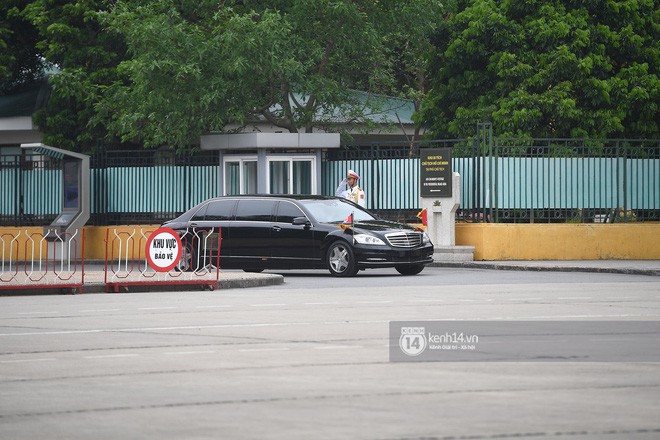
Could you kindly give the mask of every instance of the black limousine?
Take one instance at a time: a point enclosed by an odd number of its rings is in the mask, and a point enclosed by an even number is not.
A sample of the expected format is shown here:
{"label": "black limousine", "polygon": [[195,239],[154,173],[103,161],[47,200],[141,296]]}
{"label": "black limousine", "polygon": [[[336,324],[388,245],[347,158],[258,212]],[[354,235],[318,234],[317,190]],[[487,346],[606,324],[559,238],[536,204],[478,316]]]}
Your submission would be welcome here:
{"label": "black limousine", "polygon": [[[427,234],[409,225],[379,219],[368,211],[356,204],[341,198],[305,195],[301,196],[250,195],[213,198],[202,203],[163,225],[184,235],[193,230],[221,230],[220,262],[221,268],[240,269],[250,272],[257,272],[267,269],[294,269],[327,268],[333,276],[353,276],[360,270],[368,268],[393,267],[402,275],[416,275],[432,260],[434,248]],[[200,262],[200,246],[190,239],[184,244],[179,270],[195,270],[195,262]],[[205,256],[213,261],[218,254]]]}

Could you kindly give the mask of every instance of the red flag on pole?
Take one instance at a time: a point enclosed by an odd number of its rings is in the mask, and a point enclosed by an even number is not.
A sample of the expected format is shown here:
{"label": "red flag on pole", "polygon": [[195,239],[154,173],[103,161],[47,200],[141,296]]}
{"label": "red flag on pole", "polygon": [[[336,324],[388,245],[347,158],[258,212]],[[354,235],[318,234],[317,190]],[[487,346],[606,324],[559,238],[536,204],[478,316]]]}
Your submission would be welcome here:
{"label": "red flag on pole", "polygon": [[424,208],[417,214],[417,218],[419,218],[424,226],[427,226],[427,210],[428,209]]}

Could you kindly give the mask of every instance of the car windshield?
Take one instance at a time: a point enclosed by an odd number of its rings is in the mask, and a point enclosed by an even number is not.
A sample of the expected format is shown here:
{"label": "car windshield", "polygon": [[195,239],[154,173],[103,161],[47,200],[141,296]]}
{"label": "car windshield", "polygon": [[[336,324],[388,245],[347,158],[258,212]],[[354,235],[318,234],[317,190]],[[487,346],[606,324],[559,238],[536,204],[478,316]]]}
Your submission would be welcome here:
{"label": "car windshield", "polygon": [[330,199],[326,200],[306,200],[301,202],[313,217],[317,221],[323,223],[334,223],[343,222],[352,213],[354,213],[354,221],[364,221],[375,220],[375,217],[361,207],[340,199]]}

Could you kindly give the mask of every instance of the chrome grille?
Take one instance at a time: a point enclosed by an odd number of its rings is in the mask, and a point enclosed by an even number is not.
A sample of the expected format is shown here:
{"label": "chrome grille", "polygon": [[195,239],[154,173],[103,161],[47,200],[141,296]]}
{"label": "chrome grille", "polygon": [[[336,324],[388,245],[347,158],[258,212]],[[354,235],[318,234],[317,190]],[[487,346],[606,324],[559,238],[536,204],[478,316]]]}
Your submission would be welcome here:
{"label": "chrome grille", "polygon": [[421,245],[422,241],[422,234],[417,232],[400,232],[398,233],[394,233],[386,234],[386,238],[390,245],[394,247],[401,247],[408,248],[415,247]]}

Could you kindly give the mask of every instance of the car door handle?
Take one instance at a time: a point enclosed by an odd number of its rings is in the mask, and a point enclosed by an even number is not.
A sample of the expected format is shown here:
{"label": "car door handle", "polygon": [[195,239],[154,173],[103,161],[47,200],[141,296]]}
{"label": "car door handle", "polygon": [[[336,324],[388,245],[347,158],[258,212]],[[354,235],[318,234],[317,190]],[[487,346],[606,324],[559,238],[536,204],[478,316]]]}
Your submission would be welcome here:
{"label": "car door handle", "polygon": [[281,231],[281,227],[277,226],[272,226],[272,230],[276,232],[277,232]]}

